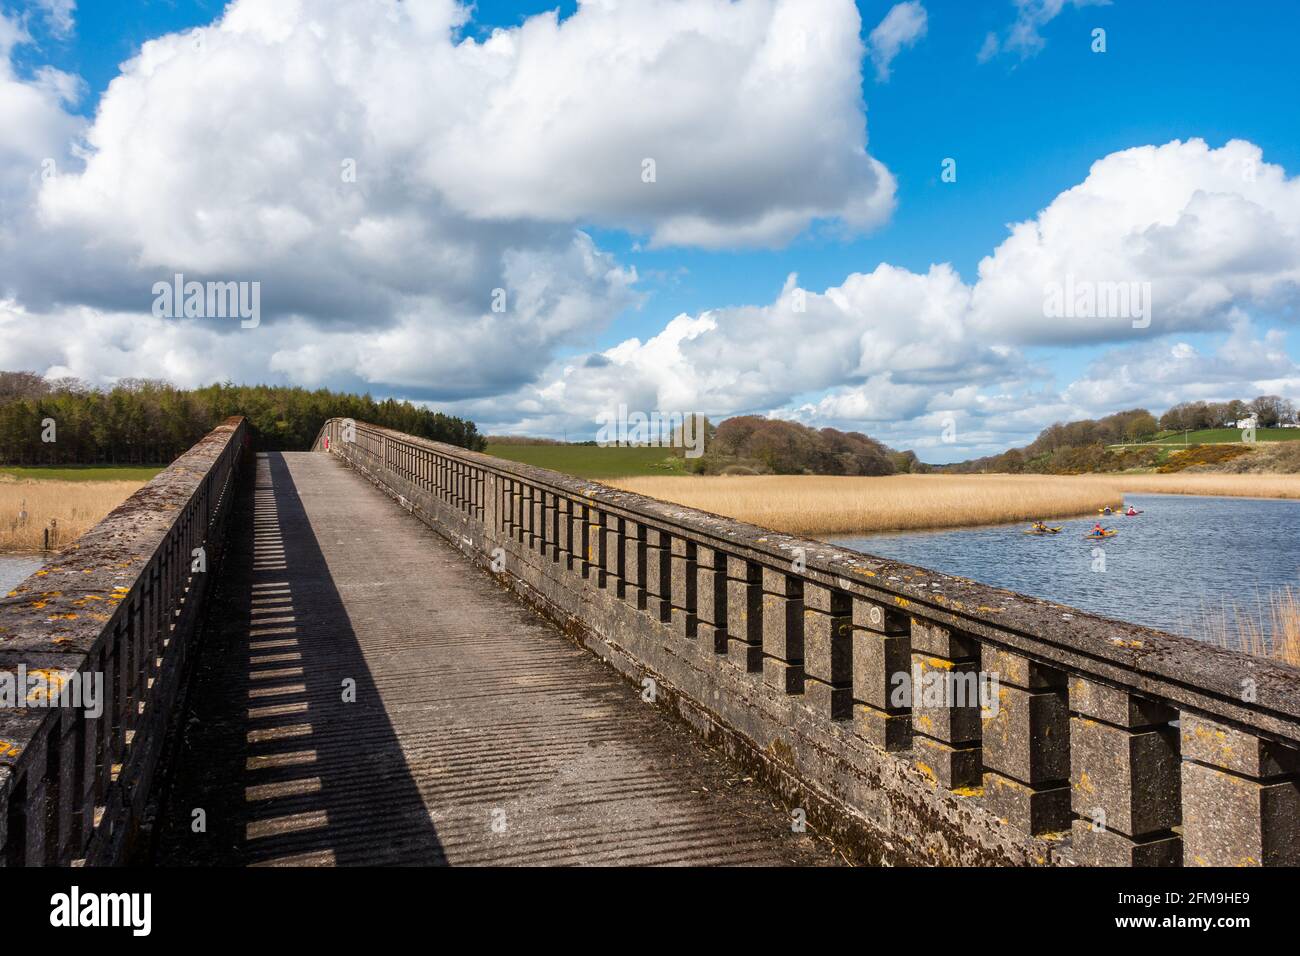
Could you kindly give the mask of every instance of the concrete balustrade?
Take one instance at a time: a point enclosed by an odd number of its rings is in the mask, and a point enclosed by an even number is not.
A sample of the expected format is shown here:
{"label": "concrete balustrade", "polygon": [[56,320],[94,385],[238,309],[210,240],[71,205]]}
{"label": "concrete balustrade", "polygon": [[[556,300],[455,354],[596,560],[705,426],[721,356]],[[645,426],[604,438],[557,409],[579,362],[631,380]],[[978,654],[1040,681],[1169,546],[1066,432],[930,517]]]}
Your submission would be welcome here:
{"label": "concrete balustrade", "polygon": [[167,730],[212,575],[220,563],[234,479],[249,440],[244,419],[231,418],[138,491],[71,547],[0,600],[0,678],[17,683],[20,673],[42,673],[52,689],[102,679],[102,698],[90,709],[85,698],[59,696],[57,707],[26,697],[18,707],[0,703],[0,865],[115,864],[129,859],[164,749]]}
{"label": "concrete balustrade", "polygon": [[863,861],[897,864],[1295,865],[1300,846],[1300,670],[958,578],[763,529],[574,478],[357,423],[355,441],[343,442],[343,422],[330,421],[317,440],[436,530],[635,682],[653,676],[662,703],[761,777]]}

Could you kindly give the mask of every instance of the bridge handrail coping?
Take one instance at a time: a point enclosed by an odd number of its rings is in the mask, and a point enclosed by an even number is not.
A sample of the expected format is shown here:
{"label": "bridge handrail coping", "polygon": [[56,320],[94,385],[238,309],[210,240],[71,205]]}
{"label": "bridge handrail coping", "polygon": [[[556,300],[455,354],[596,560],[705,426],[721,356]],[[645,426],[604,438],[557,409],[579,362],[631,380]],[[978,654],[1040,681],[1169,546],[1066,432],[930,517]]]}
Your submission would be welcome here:
{"label": "bridge handrail coping", "polygon": [[[115,801],[140,798],[140,792],[123,797],[119,778],[157,756],[135,756],[161,743],[135,737],[155,724],[170,703],[160,699],[160,676],[177,654],[171,640],[193,625],[201,587],[191,572],[192,550],[203,547],[210,561],[221,542],[211,538],[229,509],[230,480],[249,433],[244,417],[231,416],[123,502],[68,549],[0,598],[0,673],[41,670],[63,687],[74,673],[103,672],[105,709],[100,718],[83,717],[81,708],[33,706],[0,709],[0,863],[66,863],[83,858],[93,837],[97,853],[113,854],[130,810],[116,815]],[[24,835],[10,832],[20,817],[26,821]],[[130,780],[130,789],[144,791],[148,780]],[[85,790],[70,792],[77,779]]]}
{"label": "bridge handrail coping", "polygon": [[[357,421],[356,428],[426,449],[495,474],[530,483],[545,491],[586,501],[614,514],[675,535],[688,535],[702,544],[788,574],[952,628],[1062,670],[1186,710],[1199,712],[1293,747],[1300,741],[1300,668],[1139,625],[1128,623],[955,576],[865,554],[829,543],[780,532],[531,465],[511,461]],[[1253,682],[1255,701],[1241,699],[1245,680]],[[797,549],[802,549],[803,571],[791,569]]]}

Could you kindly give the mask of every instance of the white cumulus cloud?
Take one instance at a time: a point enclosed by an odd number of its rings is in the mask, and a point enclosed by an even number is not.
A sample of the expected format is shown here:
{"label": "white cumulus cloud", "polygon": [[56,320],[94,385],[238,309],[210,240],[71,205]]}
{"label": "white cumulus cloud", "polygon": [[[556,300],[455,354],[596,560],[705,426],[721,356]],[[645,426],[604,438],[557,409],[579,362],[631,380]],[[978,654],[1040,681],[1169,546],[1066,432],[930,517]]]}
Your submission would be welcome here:
{"label": "white cumulus cloud", "polygon": [[892,7],[883,19],[869,34],[868,41],[871,58],[876,68],[877,78],[882,82],[888,80],[892,61],[906,47],[912,46],[926,34],[928,20],[927,12],[919,0],[908,0]]}

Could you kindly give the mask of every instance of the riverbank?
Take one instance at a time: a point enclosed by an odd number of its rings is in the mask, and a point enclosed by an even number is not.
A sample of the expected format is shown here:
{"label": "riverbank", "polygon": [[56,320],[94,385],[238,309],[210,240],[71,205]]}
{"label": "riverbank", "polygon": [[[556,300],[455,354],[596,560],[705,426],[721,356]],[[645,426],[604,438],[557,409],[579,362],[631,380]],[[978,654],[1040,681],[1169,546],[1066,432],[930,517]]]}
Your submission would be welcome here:
{"label": "riverbank", "polygon": [[778,476],[638,477],[608,482],[616,487],[793,534],[817,535],[951,528],[1090,515],[1107,506],[1119,507],[1125,492],[1265,498],[1300,499],[1300,475],[1218,474],[1172,474],[1038,475],[898,475],[882,477]]}
{"label": "riverbank", "polygon": [[101,481],[86,479],[71,480],[17,479],[0,480],[0,553],[33,552],[46,549],[49,530],[49,548],[53,550],[70,545],[144,484],[144,480],[121,480]]}

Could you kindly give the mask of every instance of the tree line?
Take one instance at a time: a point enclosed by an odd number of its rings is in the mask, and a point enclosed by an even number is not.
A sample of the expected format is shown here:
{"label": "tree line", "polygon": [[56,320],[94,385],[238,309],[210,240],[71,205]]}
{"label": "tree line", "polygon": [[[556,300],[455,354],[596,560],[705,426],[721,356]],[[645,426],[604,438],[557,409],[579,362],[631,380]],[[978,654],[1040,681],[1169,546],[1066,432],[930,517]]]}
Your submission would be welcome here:
{"label": "tree line", "polygon": [[1296,422],[1297,411],[1292,401],[1275,395],[1262,395],[1250,401],[1235,400],[1222,402],[1193,401],[1176,404],[1158,418],[1145,408],[1130,409],[1100,418],[1055,423],[1047,427],[1027,446],[1008,450],[1000,454],[945,466],[945,471],[966,472],[1055,473],[1068,474],[1097,471],[1112,471],[1152,464],[1161,452],[1157,447],[1132,448],[1114,452],[1108,446],[1146,442],[1164,433],[1216,428],[1235,428],[1239,422],[1253,417],[1259,427],[1267,428]]}
{"label": "tree line", "polygon": [[94,388],[76,379],[49,380],[35,373],[0,371],[0,464],[168,464],[223,421],[233,415],[244,415],[253,427],[257,447],[263,450],[307,450],[328,417],[348,418],[475,450],[482,450],[486,444],[473,422],[439,413],[406,402],[321,389],[224,383],[186,390],[158,380],[124,379],[107,389]]}
{"label": "tree line", "polygon": [[701,473],[755,473],[845,475],[888,475],[900,472],[928,470],[912,452],[897,452],[864,434],[828,428],[816,429],[794,422],[751,415],[728,418],[716,426],[706,425],[705,455],[691,464],[692,470]]}
{"label": "tree line", "polygon": [[1172,431],[1193,430],[1209,428],[1235,427],[1238,422],[1254,416],[1259,427],[1273,427],[1296,422],[1296,407],[1290,400],[1274,395],[1262,395],[1248,402],[1237,400],[1225,402],[1210,402],[1200,401],[1180,403],[1170,408],[1159,420],[1160,429]]}

